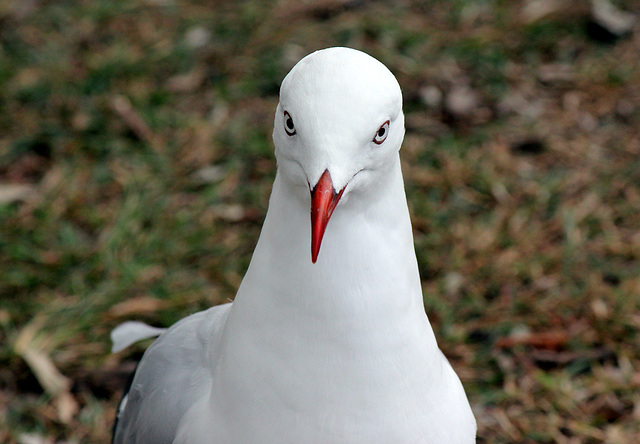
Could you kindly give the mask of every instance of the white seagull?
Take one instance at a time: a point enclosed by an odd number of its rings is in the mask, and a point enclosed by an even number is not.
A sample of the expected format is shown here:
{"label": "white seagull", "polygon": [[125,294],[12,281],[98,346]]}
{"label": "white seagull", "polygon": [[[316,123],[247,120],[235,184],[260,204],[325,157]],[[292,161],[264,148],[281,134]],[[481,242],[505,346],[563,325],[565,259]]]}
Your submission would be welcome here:
{"label": "white seagull", "polygon": [[476,423],[461,382],[438,347],[424,307],[399,154],[404,135],[401,89],[395,77],[383,64],[363,52],[346,48],[329,48],[312,53],[297,63],[282,83],[273,133],[278,168],[263,229],[248,269],[233,303],[217,306],[185,318],[166,331],[149,347],[138,367],[129,392],[120,405],[114,443],[246,444],[251,443],[475,443]]}

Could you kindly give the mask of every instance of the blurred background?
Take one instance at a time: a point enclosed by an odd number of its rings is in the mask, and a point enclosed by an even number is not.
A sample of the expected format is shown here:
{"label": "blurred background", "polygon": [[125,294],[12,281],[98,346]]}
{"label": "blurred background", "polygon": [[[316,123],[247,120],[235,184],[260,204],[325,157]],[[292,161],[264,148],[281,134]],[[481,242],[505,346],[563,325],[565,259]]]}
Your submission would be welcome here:
{"label": "blurred background", "polygon": [[462,379],[479,423],[479,443],[632,443],[640,437],[640,1],[501,0],[403,1],[329,0],[312,1],[61,0],[0,0],[0,443],[108,443],[118,397],[148,341],[111,355],[109,333],[120,322],[133,319],[166,327],[186,315],[233,298],[250,259],[267,206],[276,166],[270,137],[280,80],[301,57],[318,48],[341,45],[362,49],[385,63],[396,75],[404,91],[407,134],[401,154],[427,311],[441,346]]}

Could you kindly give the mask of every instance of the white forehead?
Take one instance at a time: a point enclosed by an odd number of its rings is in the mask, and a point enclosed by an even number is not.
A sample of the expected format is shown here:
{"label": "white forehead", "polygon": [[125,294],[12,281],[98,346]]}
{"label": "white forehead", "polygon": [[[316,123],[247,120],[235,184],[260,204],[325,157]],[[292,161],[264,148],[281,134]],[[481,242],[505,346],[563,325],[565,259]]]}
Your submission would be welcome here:
{"label": "white forehead", "polygon": [[401,111],[402,101],[400,86],[392,73],[379,61],[363,52],[347,48],[328,48],[310,54],[297,63],[283,81],[280,93],[280,109],[289,111],[297,125],[303,125],[322,119],[368,127],[369,121],[376,128],[387,119],[393,121]]}

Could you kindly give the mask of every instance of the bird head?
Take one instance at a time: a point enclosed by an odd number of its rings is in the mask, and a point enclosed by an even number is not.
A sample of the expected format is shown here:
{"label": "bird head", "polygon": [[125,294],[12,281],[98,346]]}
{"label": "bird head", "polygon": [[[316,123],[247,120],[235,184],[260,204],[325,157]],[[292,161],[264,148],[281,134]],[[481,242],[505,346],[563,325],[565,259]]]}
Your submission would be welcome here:
{"label": "bird head", "polygon": [[339,202],[344,205],[352,193],[375,193],[374,185],[399,150],[404,136],[404,121],[401,90],[396,78],[382,63],[363,52],[347,48],[329,48],[309,54],[297,63],[282,82],[279,105],[276,110],[273,137],[279,172],[287,182],[300,191],[299,195],[310,196],[311,226],[311,250],[312,262],[316,263],[325,229]]}

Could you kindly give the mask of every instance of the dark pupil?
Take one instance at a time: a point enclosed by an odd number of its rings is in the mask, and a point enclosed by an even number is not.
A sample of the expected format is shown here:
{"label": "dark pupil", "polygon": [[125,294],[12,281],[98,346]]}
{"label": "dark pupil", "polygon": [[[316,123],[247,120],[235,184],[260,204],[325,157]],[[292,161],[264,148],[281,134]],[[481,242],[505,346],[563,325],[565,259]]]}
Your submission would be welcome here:
{"label": "dark pupil", "polygon": [[384,136],[385,132],[385,128],[383,127],[381,128],[380,128],[377,134],[380,138]]}
{"label": "dark pupil", "polygon": [[289,116],[286,121],[286,127],[292,130],[294,126],[293,123],[292,119]]}

